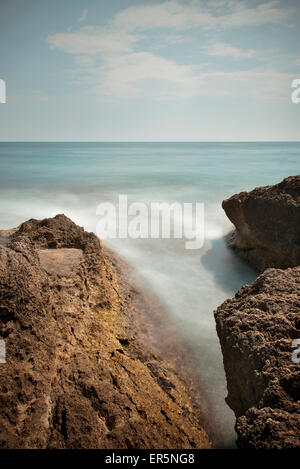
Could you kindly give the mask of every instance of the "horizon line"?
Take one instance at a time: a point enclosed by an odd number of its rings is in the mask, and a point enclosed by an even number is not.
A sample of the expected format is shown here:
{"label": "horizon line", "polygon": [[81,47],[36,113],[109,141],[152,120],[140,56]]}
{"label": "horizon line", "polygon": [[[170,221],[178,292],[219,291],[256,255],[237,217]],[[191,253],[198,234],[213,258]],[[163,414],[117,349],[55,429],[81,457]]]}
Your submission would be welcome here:
{"label": "horizon line", "polygon": [[0,144],[3,143],[300,143],[300,140],[72,140],[11,140],[0,140]]}

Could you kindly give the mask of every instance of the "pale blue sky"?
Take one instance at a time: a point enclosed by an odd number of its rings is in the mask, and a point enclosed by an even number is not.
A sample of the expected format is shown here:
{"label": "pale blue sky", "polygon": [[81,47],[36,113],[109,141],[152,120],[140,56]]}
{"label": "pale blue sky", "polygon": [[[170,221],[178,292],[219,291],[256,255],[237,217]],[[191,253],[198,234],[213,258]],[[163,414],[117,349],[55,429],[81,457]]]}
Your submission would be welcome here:
{"label": "pale blue sky", "polygon": [[0,6],[0,77],[7,82],[7,104],[0,104],[0,141],[219,141],[300,140],[300,106],[291,102],[291,80],[300,77],[300,4],[299,0],[180,0],[174,1],[128,0],[2,0]]}

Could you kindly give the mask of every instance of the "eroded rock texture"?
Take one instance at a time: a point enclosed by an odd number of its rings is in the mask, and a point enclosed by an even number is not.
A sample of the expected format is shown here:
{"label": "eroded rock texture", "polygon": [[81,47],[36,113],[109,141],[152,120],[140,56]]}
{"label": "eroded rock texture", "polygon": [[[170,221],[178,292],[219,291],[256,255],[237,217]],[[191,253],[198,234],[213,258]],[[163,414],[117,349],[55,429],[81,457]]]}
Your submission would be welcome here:
{"label": "eroded rock texture", "polygon": [[248,193],[244,192],[235,195],[224,201],[222,206],[231,222],[235,225],[236,231],[231,241],[232,245],[239,253],[243,257],[261,271],[269,267],[285,268],[300,265],[300,175],[286,178],[280,183],[273,186],[259,187]]}
{"label": "eroded rock texture", "polygon": [[233,298],[225,301],[215,312],[217,330],[221,345],[227,381],[228,393],[227,402],[236,414],[236,429],[238,437],[238,446],[242,448],[300,448],[300,364],[292,363],[292,340],[300,337],[300,266],[286,270],[268,269],[251,285],[242,287]]}
{"label": "eroded rock texture", "polygon": [[154,353],[144,348],[136,338],[135,312],[132,305],[133,290],[128,286],[121,286],[111,262],[96,236],[83,230],[61,214],[54,218],[41,221],[31,220],[21,225],[17,231],[2,234],[11,236],[0,245],[0,338],[5,340],[7,351],[7,363],[0,365],[0,448],[201,448],[210,446],[207,435],[200,425],[202,415],[191,399],[184,380],[179,376],[172,364],[161,359]]}

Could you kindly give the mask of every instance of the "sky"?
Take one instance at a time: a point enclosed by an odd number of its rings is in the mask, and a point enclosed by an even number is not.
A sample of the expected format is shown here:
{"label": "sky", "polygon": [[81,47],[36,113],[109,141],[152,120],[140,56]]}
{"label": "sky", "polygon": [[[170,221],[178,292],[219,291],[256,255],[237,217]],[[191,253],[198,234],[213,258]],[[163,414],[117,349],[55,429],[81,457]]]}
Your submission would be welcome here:
{"label": "sky", "polygon": [[294,0],[96,0],[0,0],[0,78],[6,81],[6,104],[0,103],[0,141],[291,141],[300,141],[300,104],[293,104],[291,98],[291,82],[300,76],[300,0]]}

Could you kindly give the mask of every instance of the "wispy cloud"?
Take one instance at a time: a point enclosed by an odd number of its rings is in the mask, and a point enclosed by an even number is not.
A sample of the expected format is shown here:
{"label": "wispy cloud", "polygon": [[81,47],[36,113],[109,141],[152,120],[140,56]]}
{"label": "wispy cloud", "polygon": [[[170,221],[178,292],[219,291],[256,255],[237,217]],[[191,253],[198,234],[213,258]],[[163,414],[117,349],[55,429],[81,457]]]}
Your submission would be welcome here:
{"label": "wispy cloud", "polygon": [[138,36],[121,31],[111,30],[102,30],[91,26],[81,27],[79,31],[59,33],[47,36],[47,41],[51,49],[57,49],[70,54],[82,55],[86,54],[91,55],[107,53],[112,53],[131,50],[133,44],[138,41]]}
{"label": "wispy cloud", "polygon": [[279,0],[273,0],[257,5],[248,6],[247,2],[240,0],[222,0],[209,2],[205,2],[201,0],[193,0],[188,3],[180,3],[175,0],[170,0],[162,3],[143,5],[137,5],[129,7],[117,14],[114,20],[114,24],[118,27],[131,31],[137,30],[158,28],[162,27],[167,28],[186,29],[200,26],[206,29],[221,27],[227,28],[231,27],[256,26],[266,24],[276,24],[286,19],[290,14],[290,8],[283,9],[279,7]]}
{"label": "wispy cloud", "polygon": [[210,55],[220,57],[230,56],[236,58],[251,58],[255,56],[255,50],[251,49],[246,50],[244,49],[238,48],[226,43],[217,43],[207,47],[206,51],[208,55]]}
{"label": "wispy cloud", "polygon": [[[47,40],[51,48],[74,54],[93,54],[123,50],[128,51],[147,31],[162,28],[169,30],[185,30],[197,27],[205,29],[220,28],[235,28],[247,26],[260,26],[266,24],[279,23],[287,19],[291,13],[291,8],[280,9],[278,0],[273,0],[254,6],[249,6],[244,0],[217,0],[209,2],[208,5],[201,0],[192,0],[188,3],[180,3],[175,0],[170,0],[162,3],[137,5],[126,8],[117,14],[105,28],[97,28],[89,26],[83,27],[76,31],[71,31],[49,35]],[[181,37],[177,34],[165,34],[166,40]],[[81,21],[86,18],[88,10],[84,9],[81,16]]]}
{"label": "wispy cloud", "polygon": [[191,89],[189,90],[193,74],[193,69],[191,66],[179,65],[172,61],[148,52],[137,52],[118,56],[114,56],[107,59],[103,67],[99,68],[99,84],[94,87],[93,91],[101,95],[126,99],[130,98],[149,97],[159,99],[188,97],[193,93]]}
{"label": "wispy cloud", "polygon": [[[76,76],[76,82],[88,83],[93,93],[108,98],[126,99],[143,97],[154,99],[185,99],[200,96],[235,96],[239,95],[264,98],[281,96],[289,79],[289,75],[281,73],[272,68],[267,70],[259,69],[223,71],[205,71],[201,62],[193,64],[179,63],[175,60],[156,54],[158,42],[166,46],[180,42],[187,36],[192,28],[201,28],[205,31],[244,27],[279,23],[285,21],[290,13],[289,8],[281,9],[278,0],[267,1],[254,6],[243,0],[213,0],[206,2],[199,0],[191,0],[185,3],[174,0],[169,0],[161,3],[130,6],[117,13],[105,27],[85,26],[76,31],[68,31],[51,35],[46,38],[50,48],[74,55],[77,68],[73,71]],[[236,59],[254,58],[256,54],[253,49],[245,49],[234,46],[226,42],[218,42],[211,45],[200,44],[204,63],[208,56],[223,57],[231,56]]]}
{"label": "wispy cloud", "polygon": [[89,68],[83,67],[81,78],[78,78],[78,69],[76,72],[78,83],[88,85],[93,94],[110,99],[136,99],[143,98],[155,100],[168,100],[189,99],[197,97],[222,96],[238,96],[253,99],[272,100],[286,97],[293,76],[270,68],[266,70],[264,69],[236,71],[207,71],[199,70],[199,65],[183,65],[149,52],[134,52],[129,54],[114,55],[106,59],[101,66],[93,65]]}
{"label": "wispy cloud", "polygon": [[82,11],[82,12],[78,20],[78,22],[83,22],[87,19],[88,13],[88,11],[85,7]]}

